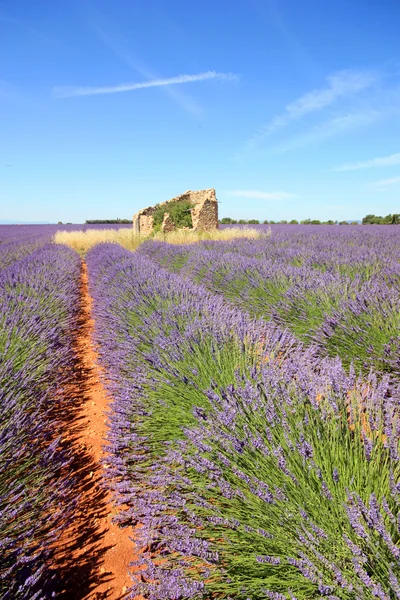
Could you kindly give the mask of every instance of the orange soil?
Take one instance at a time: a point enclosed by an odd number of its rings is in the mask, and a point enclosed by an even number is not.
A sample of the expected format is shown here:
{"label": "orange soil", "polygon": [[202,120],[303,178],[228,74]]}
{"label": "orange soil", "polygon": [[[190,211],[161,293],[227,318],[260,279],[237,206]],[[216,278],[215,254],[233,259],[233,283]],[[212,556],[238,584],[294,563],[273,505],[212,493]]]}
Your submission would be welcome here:
{"label": "orange soil", "polygon": [[93,321],[91,317],[92,300],[88,291],[87,266],[83,261],[81,279],[81,318],[76,337],[76,351],[78,364],[67,392],[73,400],[73,414],[69,414],[63,441],[72,451],[74,457],[71,469],[78,480],[74,492],[79,497],[72,522],[56,545],[56,559],[52,567],[57,573],[60,588],[57,597],[73,600],[115,600],[124,598],[132,582],[129,572],[129,564],[135,557],[132,527],[121,528],[111,521],[117,511],[113,503],[111,493],[104,488],[104,467],[100,462],[106,455],[103,449],[107,431],[106,413],[110,401],[100,380],[100,371],[96,363],[97,355],[92,342]]}

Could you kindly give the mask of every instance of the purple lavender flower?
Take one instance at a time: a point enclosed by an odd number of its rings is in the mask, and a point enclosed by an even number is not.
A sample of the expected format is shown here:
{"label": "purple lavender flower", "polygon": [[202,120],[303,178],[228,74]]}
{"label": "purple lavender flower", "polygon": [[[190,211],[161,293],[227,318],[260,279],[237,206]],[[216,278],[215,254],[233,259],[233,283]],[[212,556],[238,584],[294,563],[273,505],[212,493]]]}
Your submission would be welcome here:
{"label": "purple lavender flower", "polygon": [[72,334],[78,320],[80,257],[69,248],[48,244],[50,236],[46,229],[42,232],[37,231],[30,240],[15,241],[12,253],[9,247],[1,265],[1,255],[4,248],[0,246],[0,317],[2,334],[6,340],[5,344],[0,340],[2,359],[0,366],[0,401],[2,417],[0,437],[0,493],[1,499],[0,530],[0,595],[4,598],[50,598],[55,592],[54,574],[48,567],[54,557],[54,543],[71,519],[75,507],[74,480],[70,474],[71,454],[62,446],[60,415],[69,412],[72,400],[59,393],[74,375],[75,357]]}
{"label": "purple lavender flower", "polygon": [[276,566],[280,564],[281,560],[279,557],[268,556],[266,555],[264,556],[257,556],[256,559],[258,563],[267,563]]}
{"label": "purple lavender flower", "polygon": [[[187,593],[187,597],[208,596],[221,584],[231,597],[253,580],[256,594],[274,597],[333,595],[336,589],[359,596],[386,593],[390,586],[388,571],[381,570],[375,580],[364,566],[375,557],[377,540],[380,554],[394,559],[387,525],[383,528],[362,482],[370,481],[374,490],[384,487],[392,468],[392,490],[396,490],[395,431],[388,423],[397,412],[393,380],[372,375],[362,381],[337,358],[322,358],[322,347],[304,346],[280,327],[302,294],[301,318],[306,323],[308,306],[326,288],[334,297],[328,335],[331,340],[342,322],[335,317],[359,290],[360,280],[346,277],[346,298],[340,295],[344,281],[333,263],[328,273],[314,278],[313,253],[303,257],[307,268],[279,267],[284,251],[275,246],[276,258],[268,259],[264,242],[240,246],[209,243],[192,248],[177,248],[147,242],[134,256],[117,247],[101,246],[87,254],[101,364],[106,368],[109,388],[114,397],[109,445],[113,455],[109,482],[119,501],[128,504],[130,522],[141,522],[140,539],[150,549],[146,558],[149,578],[133,589],[155,599]],[[369,305],[361,292],[351,311],[356,318],[362,317]],[[365,417],[365,439],[351,431],[359,410]],[[268,286],[266,297],[253,311],[252,294]],[[346,422],[350,392],[361,404],[352,408],[352,423]],[[384,459],[378,474],[374,468],[375,446]],[[159,267],[182,264],[180,276]],[[183,582],[204,585],[186,589],[177,584],[179,576]],[[369,462],[365,450],[368,440],[374,445]],[[245,275],[243,298],[234,292],[241,286]],[[279,569],[279,584],[270,584]],[[164,564],[157,564],[157,551],[163,556]],[[376,435],[385,428],[386,441]],[[344,489],[348,488],[347,500],[343,504]],[[262,581],[263,573],[268,573],[269,581]],[[343,465],[339,474],[333,465]],[[325,320],[325,306],[319,316]],[[357,566],[350,561],[356,555]]]}

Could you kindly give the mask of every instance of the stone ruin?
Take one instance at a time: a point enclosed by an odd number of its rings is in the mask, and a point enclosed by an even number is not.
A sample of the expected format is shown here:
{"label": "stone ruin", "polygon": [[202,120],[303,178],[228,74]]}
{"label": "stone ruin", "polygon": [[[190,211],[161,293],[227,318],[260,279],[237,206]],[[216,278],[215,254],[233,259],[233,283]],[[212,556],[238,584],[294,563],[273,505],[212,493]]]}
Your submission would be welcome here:
{"label": "stone ruin", "polygon": [[134,233],[144,235],[150,235],[154,229],[154,220],[153,216],[157,209],[161,207],[165,207],[164,219],[161,228],[161,232],[166,233],[176,229],[175,225],[170,217],[168,210],[168,206],[172,203],[186,201],[194,206],[191,210],[192,224],[192,230],[211,231],[218,228],[218,204],[214,188],[204,190],[194,191],[189,190],[178,196],[157,205],[140,210],[133,216],[133,229]]}

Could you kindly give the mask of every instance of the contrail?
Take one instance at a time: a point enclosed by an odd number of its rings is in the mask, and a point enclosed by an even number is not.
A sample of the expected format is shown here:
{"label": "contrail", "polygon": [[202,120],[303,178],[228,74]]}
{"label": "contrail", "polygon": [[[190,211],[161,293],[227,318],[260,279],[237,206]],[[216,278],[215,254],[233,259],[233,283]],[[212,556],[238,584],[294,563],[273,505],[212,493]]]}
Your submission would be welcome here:
{"label": "contrail", "polygon": [[209,71],[194,75],[180,75],[175,77],[163,79],[158,79],[137,83],[127,83],[114,86],[100,87],[87,87],[65,86],[58,86],[52,89],[54,96],[58,98],[64,98],[82,96],[105,94],[111,94],[136,90],[146,88],[197,82],[212,79],[216,79],[230,81],[236,81],[239,76],[229,73],[221,73],[214,71]]}

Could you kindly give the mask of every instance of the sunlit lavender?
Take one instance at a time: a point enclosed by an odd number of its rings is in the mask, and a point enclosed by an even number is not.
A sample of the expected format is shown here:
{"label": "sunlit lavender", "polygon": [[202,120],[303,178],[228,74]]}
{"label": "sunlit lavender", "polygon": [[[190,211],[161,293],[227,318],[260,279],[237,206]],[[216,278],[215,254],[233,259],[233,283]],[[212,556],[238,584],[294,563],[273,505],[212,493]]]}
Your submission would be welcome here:
{"label": "sunlit lavender", "polygon": [[67,381],[74,361],[71,332],[76,325],[79,302],[79,257],[67,248],[46,244],[46,236],[37,234],[24,244],[20,241],[9,242],[15,247],[14,261],[0,271],[0,345],[1,351],[0,374],[0,396],[1,416],[0,439],[0,596],[6,600],[50,598],[55,588],[55,571],[51,569],[52,545],[73,515],[74,499],[71,493],[73,483],[68,466],[70,458],[61,445],[60,412],[68,409],[68,404],[60,392]]}
{"label": "sunlit lavender", "polygon": [[[342,363],[338,352],[323,350],[323,345],[289,332],[283,319],[259,314],[226,284],[232,280],[246,295],[253,277],[267,289],[282,286],[282,298],[298,286],[300,304],[307,281],[307,270],[287,265],[274,269],[267,242],[255,242],[257,256],[249,257],[252,243],[205,243],[193,248],[176,248],[148,241],[135,255],[111,245],[100,245],[87,254],[96,328],[96,340],[114,402],[110,416],[109,448],[113,454],[109,482],[123,508],[119,517],[120,525],[140,523],[140,544],[148,549],[138,562],[145,567],[141,581],[135,580],[131,591],[153,599],[217,597],[226,598],[306,598],[326,596],[333,598],[398,598],[400,574],[399,490],[399,392],[395,368],[385,368],[374,359],[357,364],[352,354]],[[347,273],[353,263],[348,256],[343,275],[337,264],[326,269],[313,267],[319,292],[331,281],[318,328],[353,299],[375,275],[391,289],[397,285],[395,260],[388,264],[377,256],[366,230],[372,257],[362,273]],[[345,280],[349,288],[343,299],[330,299],[329,293],[338,287]],[[287,246],[290,234],[281,233]]]}
{"label": "sunlit lavender", "polygon": [[[140,594],[149,600],[222,599],[400,599],[400,362],[399,278],[400,232],[398,227],[271,226],[272,234],[256,240],[208,241],[178,247],[148,239],[133,253],[115,243],[99,244],[86,253],[94,326],[93,338],[104,381],[111,399],[104,485],[111,490],[118,507],[115,519],[121,527],[138,525],[132,543],[132,566],[140,567],[140,577],[134,574],[128,596]],[[54,559],[55,542],[74,517],[76,499],[70,450],[63,444],[64,420],[76,399],[62,393],[79,364],[73,347],[79,321],[81,257],[71,249],[51,242],[56,229],[86,229],[81,225],[49,226],[0,227],[0,407],[0,596],[6,600],[46,600],[59,594],[60,582]]]}
{"label": "sunlit lavender", "polygon": [[145,242],[138,251],[173,272],[178,272],[184,277],[201,283],[211,291],[224,296],[233,304],[252,315],[274,322],[290,330],[301,340],[319,346],[321,356],[340,356],[346,366],[352,364],[366,373],[372,368],[400,375],[399,351],[400,311],[400,235],[397,227],[274,226],[270,238],[249,241],[241,240],[230,242],[206,242],[197,245],[173,247],[161,242]]}

